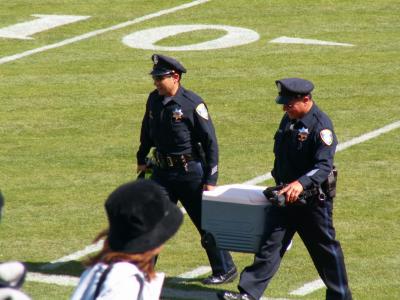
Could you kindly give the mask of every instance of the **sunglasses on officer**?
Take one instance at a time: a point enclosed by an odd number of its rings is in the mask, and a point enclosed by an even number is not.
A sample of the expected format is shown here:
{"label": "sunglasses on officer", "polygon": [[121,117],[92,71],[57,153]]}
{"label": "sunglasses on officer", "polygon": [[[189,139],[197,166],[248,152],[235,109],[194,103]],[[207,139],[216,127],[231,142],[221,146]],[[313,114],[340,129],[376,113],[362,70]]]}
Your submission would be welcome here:
{"label": "sunglasses on officer", "polygon": [[153,75],[152,78],[154,81],[161,81],[165,79],[165,78],[169,78],[172,77],[172,74],[169,74],[165,75]]}
{"label": "sunglasses on officer", "polygon": [[296,97],[289,101],[288,103],[283,105],[284,107],[284,108],[288,109],[292,109],[297,104],[305,101],[304,98],[307,97],[308,97],[309,100],[309,96],[307,95],[304,96],[302,96]]}
{"label": "sunglasses on officer", "polygon": [[293,99],[286,104],[282,105],[285,107],[283,108],[289,109],[293,108],[295,105],[301,101],[301,98],[296,98],[294,99]]}

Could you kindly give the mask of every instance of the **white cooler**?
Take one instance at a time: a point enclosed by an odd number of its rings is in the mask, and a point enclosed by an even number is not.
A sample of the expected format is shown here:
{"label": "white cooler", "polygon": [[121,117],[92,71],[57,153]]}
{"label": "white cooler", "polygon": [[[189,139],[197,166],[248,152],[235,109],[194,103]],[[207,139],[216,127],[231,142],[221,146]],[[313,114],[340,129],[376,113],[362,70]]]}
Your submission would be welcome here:
{"label": "white cooler", "polygon": [[266,187],[240,184],[218,186],[214,191],[206,191],[203,193],[202,210],[202,229],[206,231],[209,236],[211,234],[217,247],[223,249],[232,251],[256,253],[259,249],[266,222],[266,217],[270,204],[262,193]]}

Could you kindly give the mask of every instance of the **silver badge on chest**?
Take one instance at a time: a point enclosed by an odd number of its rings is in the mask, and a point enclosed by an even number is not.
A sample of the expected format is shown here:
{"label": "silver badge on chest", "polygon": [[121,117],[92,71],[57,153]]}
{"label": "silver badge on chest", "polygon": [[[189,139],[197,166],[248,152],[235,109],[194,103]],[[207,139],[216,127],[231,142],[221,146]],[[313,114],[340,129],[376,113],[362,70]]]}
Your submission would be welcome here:
{"label": "silver badge on chest", "polygon": [[176,122],[181,121],[183,117],[183,113],[181,108],[175,108],[172,113],[172,117]]}
{"label": "silver badge on chest", "polygon": [[307,140],[309,133],[309,132],[308,128],[303,127],[298,130],[298,140],[302,142],[306,140]]}

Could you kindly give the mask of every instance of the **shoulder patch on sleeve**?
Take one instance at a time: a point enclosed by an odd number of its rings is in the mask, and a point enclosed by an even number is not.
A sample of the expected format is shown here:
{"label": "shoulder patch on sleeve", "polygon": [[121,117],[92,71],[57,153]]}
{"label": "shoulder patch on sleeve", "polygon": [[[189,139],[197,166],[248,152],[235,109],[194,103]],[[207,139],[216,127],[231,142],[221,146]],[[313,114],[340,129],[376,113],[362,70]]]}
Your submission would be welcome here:
{"label": "shoulder patch on sleeve", "polygon": [[203,104],[205,103],[203,103],[199,104],[196,108],[196,111],[198,115],[199,115],[203,118],[207,120],[209,119],[208,111],[205,105]]}
{"label": "shoulder patch on sleeve", "polygon": [[331,130],[327,129],[324,129],[320,131],[320,136],[323,142],[328,146],[330,146],[333,142],[333,134]]}

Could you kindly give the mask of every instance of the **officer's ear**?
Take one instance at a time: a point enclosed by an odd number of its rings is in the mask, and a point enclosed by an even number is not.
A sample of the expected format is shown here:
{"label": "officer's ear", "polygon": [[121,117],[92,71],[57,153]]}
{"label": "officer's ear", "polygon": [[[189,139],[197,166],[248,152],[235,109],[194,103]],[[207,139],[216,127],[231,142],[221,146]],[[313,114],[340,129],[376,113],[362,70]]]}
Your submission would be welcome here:
{"label": "officer's ear", "polygon": [[311,101],[311,99],[310,95],[307,95],[303,97],[302,102],[306,104],[310,101]]}
{"label": "officer's ear", "polygon": [[179,82],[181,78],[179,73],[175,72],[172,74],[172,77],[174,81],[175,82]]}

